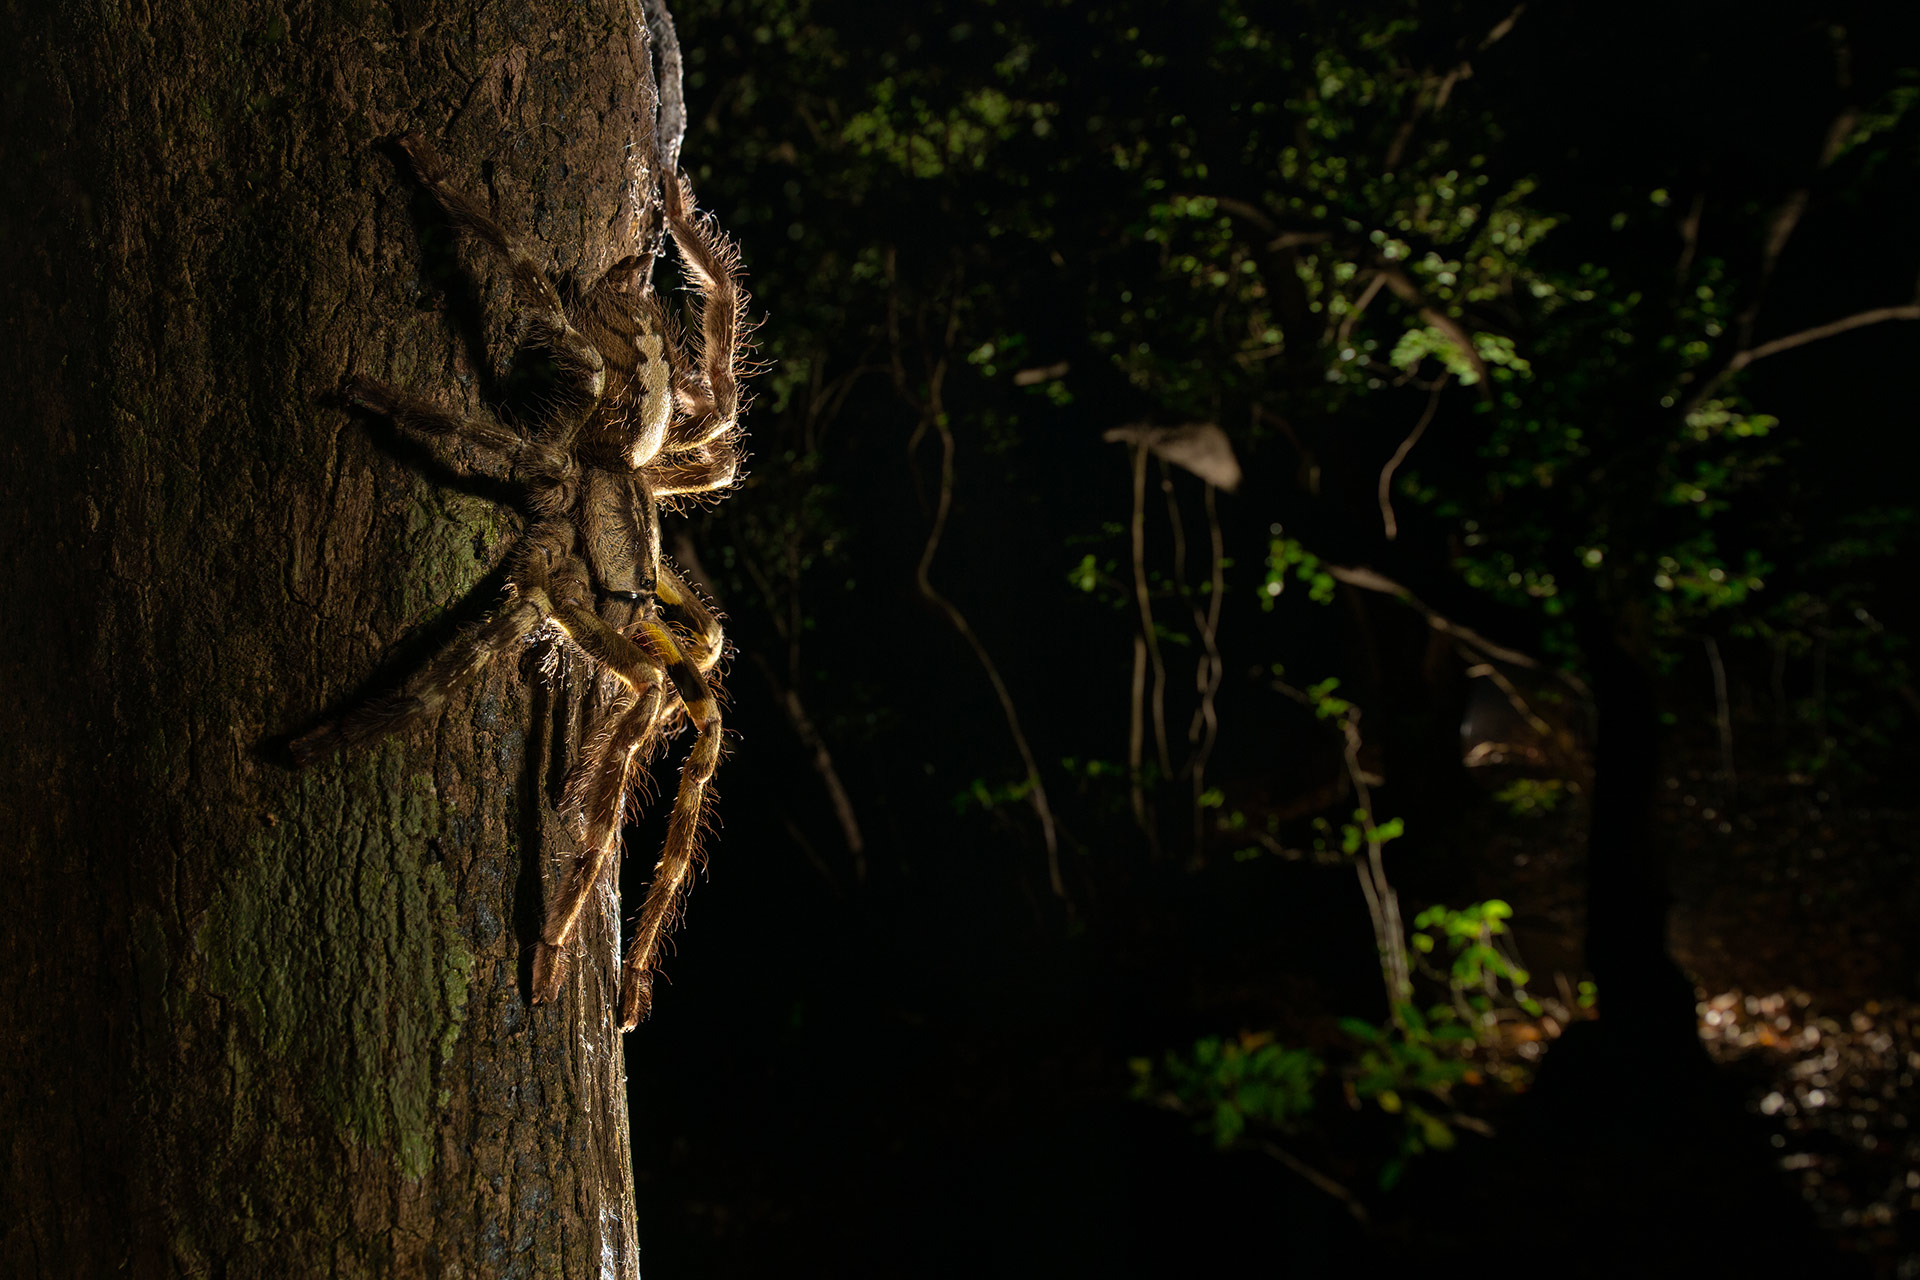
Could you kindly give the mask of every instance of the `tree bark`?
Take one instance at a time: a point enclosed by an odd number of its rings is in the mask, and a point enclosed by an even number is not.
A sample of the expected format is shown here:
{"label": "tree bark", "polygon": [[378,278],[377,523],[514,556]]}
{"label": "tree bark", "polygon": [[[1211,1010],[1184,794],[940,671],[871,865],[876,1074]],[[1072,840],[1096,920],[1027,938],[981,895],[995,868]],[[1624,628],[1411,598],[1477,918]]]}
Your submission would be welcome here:
{"label": "tree bark", "polygon": [[591,915],[568,991],[553,1006],[526,1003],[544,879],[568,847],[550,812],[552,705],[502,661],[438,716],[365,752],[293,773],[276,744],[366,688],[390,684],[497,599],[496,563],[519,523],[493,494],[451,486],[332,396],[351,371],[414,386],[467,410],[487,399],[511,307],[490,262],[449,242],[382,140],[418,127],[556,272],[590,277],[634,244],[652,170],[655,93],[643,24],[628,0],[159,4],[144,0],[8,6],[0,218],[11,420],[0,437],[1,610],[0,829],[9,835],[0,1064],[6,1159],[0,1274],[26,1276],[635,1276],[637,1269],[612,902]]}

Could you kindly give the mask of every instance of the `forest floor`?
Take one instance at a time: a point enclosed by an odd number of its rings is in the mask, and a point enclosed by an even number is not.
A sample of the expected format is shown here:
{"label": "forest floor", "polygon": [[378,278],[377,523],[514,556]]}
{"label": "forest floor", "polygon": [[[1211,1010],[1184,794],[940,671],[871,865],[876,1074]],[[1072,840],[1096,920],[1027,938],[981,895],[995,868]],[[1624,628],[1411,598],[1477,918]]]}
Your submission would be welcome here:
{"label": "forest floor", "polygon": [[[1670,936],[1676,959],[1695,982],[1700,1039],[1764,1130],[1778,1169],[1832,1239],[1876,1280],[1920,1278],[1920,926],[1920,878],[1911,808],[1839,801],[1811,779],[1785,771],[1749,774],[1732,795],[1707,751],[1698,751],[1668,777],[1658,827],[1666,836],[1674,899]],[[1552,821],[1553,839],[1531,839],[1510,825],[1490,845],[1488,875],[1510,875],[1521,953],[1534,963],[1577,964],[1582,869],[1576,828]]]}
{"label": "forest floor", "polygon": [[[1776,1273],[1920,1280],[1920,936],[1910,810],[1754,769],[1728,804],[1708,750],[1678,753],[1660,820],[1672,863],[1674,953],[1698,987],[1699,1062],[1654,1062],[1636,1045],[1581,1039],[1606,1019],[1509,1047],[1539,1069],[1533,1089],[1463,1089],[1458,1105],[1494,1130],[1413,1160],[1400,1187],[1383,1195],[1374,1180],[1397,1139],[1394,1117],[1328,1100],[1286,1144],[1288,1153],[1351,1188],[1371,1212],[1366,1225],[1256,1142],[1224,1153],[1194,1134],[1194,1122],[1129,1098],[1128,1058],[1247,1030],[1337,1053],[1336,1014],[1367,1014],[1380,997],[1364,910],[1350,872],[1261,859],[1192,871],[1078,854],[1105,875],[1073,928],[1047,916],[1044,884],[1006,871],[1037,862],[1017,840],[955,852],[931,838],[907,873],[858,889],[795,855],[702,886],[699,938],[675,962],[669,1000],[628,1049],[646,1265],[651,1275],[1180,1275],[1259,1264],[1261,1275],[1354,1275],[1355,1258],[1441,1275],[1484,1266],[1490,1249],[1557,1276]],[[1582,844],[1578,801],[1533,819],[1513,816],[1493,796],[1524,769],[1472,770],[1485,799],[1467,883],[1433,887],[1455,904],[1496,895],[1513,903],[1515,941],[1540,993],[1568,995],[1581,976]],[[783,837],[771,818],[735,809],[728,847],[776,852]]]}
{"label": "forest floor", "polygon": [[1671,778],[1665,828],[1679,836],[1672,854],[1677,903],[1672,936],[1677,959],[1701,984],[1700,1033],[1714,1059],[1747,1074],[1749,1106],[1778,1122],[1779,1167],[1792,1176],[1821,1223],[1883,1278],[1920,1278],[1920,1087],[1920,890],[1912,813],[1907,809],[1834,804],[1826,791],[1792,774],[1758,778],[1720,814],[1695,798],[1705,781],[1697,774]]}

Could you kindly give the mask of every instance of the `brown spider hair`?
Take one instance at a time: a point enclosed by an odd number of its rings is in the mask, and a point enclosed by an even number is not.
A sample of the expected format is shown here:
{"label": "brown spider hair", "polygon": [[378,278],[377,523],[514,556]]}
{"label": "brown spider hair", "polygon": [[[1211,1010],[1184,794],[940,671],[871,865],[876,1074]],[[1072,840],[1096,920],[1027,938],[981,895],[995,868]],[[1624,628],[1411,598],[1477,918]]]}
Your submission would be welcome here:
{"label": "brown spider hair", "polygon": [[617,862],[626,804],[651,756],[684,724],[696,730],[673,802],[665,845],[625,956],[621,994],[623,1027],[635,1026],[650,1010],[652,974],[702,856],[701,831],[722,749],[721,714],[711,680],[726,646],[718,617],[661,555],[660,510],[677,499],[722,493],[734,483],[742,459],[740,419],[748,326],[737,252],[711,216],[699,214],[686,176],[664,182],[660,209],[695,299],[683,328],[651,288],[651,256],[629,255],[614,264],[569,308],[525,248],[483,206],[453,185],[445,162],[418,133],[399,139],[418,180],[451,221],[502,260],[521,308],[527,337],[551,357],[559,390],[545,424],[529,435],[491,416],[454,414],[413,393],[359,376],[345,386],[349,400],[427,441],[459,441],[488,458],[522,488],[529,525],[507,560],[507,599],[492,616],[460,635],[390,697],[368,703],[293,740],[297,763],[383,736],[438,710],[458,687],[496,658],[531,640],[555,641],[590,662],[612,694],[564,787],[562,807],[580,842],[560,893],[550,900],[533,963],[534,1003],[558,996],[583,907]]}

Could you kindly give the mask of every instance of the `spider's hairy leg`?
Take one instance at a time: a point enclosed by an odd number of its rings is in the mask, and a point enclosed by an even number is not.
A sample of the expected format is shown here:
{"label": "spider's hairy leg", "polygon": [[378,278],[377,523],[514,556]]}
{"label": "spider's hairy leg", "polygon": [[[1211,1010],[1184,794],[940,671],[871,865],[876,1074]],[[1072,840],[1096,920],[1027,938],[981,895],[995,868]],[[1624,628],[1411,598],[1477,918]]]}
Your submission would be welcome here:
{"label": "spider's hairy leg", "polygon": [[620,843],[626,800],[638,779],[635,774],[658,739],[663,701],[662,685],[656,681],[645,693],[626,697],[610,711],[585,749],[567,782],[564,809],[573,815],[584,845],[570,871],[566,885],[550,905],[534,959],[532,1003],[556,1000],[567,971],[567,954],[587,900],[614,867]]}
{"label": "spider's hairy leg", "polygon": [[620,680],[627,690],[567,783],[569,800],[590,792],[615,811],[604,834],[595,839],[591,810],[582,811],[588,822],[586,848],[570,874],[568,884],[551,906],[534,959],[533,1003],[543,1003],[556,998],[566,973],[565,955],[586,898],[610,866],[619,838],[618,810],[625,796],[634,758],[658,727],[662,705],[660,668],[643,649],[589,609],[564,597],[552,604],[551,617],[573,644]]}
{"label": "spider's hairy leg", "polygon": [[[642,619],[639,625],[644,644],[664,666],[698,735],[683,766],[680,783],[669,819],[667,838],[634,930],[625,961],[621,995],[623,1030],[637,1026],[650,1013],[653,971],[657,966],[663,942],[680,913],[686,890],[702,858],[700,837],[709,786],[718,765],[722,749],[721,720],[717,704],[699,668],[665,624],[654,616]],[[690,614],[696,609],[712,622],[708,635],[717,637],[717,624],[689,591],[679,600],[671,599],[670,575],[662,573],[661,601]],[[701,651],[717,661],[720,641],[703,638]]]}
{"label": "spider's hairy leg", "polygon": [[464,228],[505,261],[536,338],[550,349],[565,378],[579,387],[581,403],[563,417],[558,442],[563,445],[584,421],[606,386],[602,355],[571,323],[557,292],[536,261],[475,199],[451,185],[447,163],[419,133],[407,133],[398,142],[412,162],[416,176],[455,225]]}
{"label": "spider's hairy leg", "polygon": [[355,747],[401,729],[410,722],[436,712],[460,686],[542,624],[549,610],[544,592],[535,589],[518,595],[489,619],[459,635],[394,694],[370,701],[340,719],[327,722],[292,740],[288,747],[297,765],[304,766],[335,750]]}
{"label": "spider's hairy leg", "polygon": [[718,619],[704,601],[669,564],[663,561],[659,567],[656,598],[665,609],[670,620],[684,628],[688,634],[681,641],[687,655],[702,676],[710,674],[719,663],[725,643],[725,636]]}
{"label": "spider's hairy leg", "polygon": [[685,495],[708,493],[729,487],[738,474],[743,452],[734,438],[723,438],[686,452],[664,455],[647,467],[649,485],[656,497],[664,499]]}
{"label": "spider's hairy leg", "polygon": [[684,174],[663,184],[668,228],[680,252],[684,273],[701,295],[697,311],[699,381],[682,385],[688,417],[675,425],[669,435],[668,448],[685,449],[708,443],[732,429],[739,415],[740,357],[746,342],[747,295],[739,279],[739,251],[719,229],[713,217],[697,215],[691,186]]}
{"label": "spider's hairy leg", "polygon": [[608,622],[573,600],[562,598],[553,603],[553,620],[576,646],[619,679],[633,695],[642,694],[655,683],[661,663],[656,662],[649,651],[617,630]]}
{"label": "spider's hairy leg", "polygon": [[345,395],[358,407],[387,416],[403,429],[430,438],[454,437],[475,446],[488,460],[516,469],[530,469],[546,475],[558,475],[573,467],[567,455],[545,442],[529,440],[490,417],[470,417],[452,413],[419,396],[376,380],[354,375],[344,386]]}

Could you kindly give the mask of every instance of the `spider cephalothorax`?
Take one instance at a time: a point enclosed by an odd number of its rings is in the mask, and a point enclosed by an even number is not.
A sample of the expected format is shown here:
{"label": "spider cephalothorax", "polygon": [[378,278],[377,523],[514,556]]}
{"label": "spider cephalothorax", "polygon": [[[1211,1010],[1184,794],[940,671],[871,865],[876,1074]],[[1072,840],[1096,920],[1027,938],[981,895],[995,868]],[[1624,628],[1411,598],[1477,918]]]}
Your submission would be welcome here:
{"label": "spider cephalothorax", "polygon": [[717,618],[660,556],[661,503],[730,486],[741,461],[739,418],[745,299],[734,249],[710,218],[695,215],[691,186],[678,174],[665,182],[661,210],[697,300],[686,337],[650,286],[651,255],[624,257],[568,308],[535,262],[476,201],[451,186],[443,160],[416,134],[400,140],[419,180],[457,227],[469,232],[507,264],[531,343],[550,354],[556,370],[556,408],[539,431],[526,435],[489,417],[458,416],[403,390],[357,376],[345,388],[351,401],[421,435],[462,440],[501,467],[524,489],[530,524],[508,560],[507,600],[492,616],[454,641],[395,695],[305,733],[291,744],[297,761],[378,737],[438,708],[463,681],[530,638],[557,637],[598,668],[614,695],[569,776],[562,804],[582,843],[563,890],[549,905],[533,967],[533,1001],[556,998],[583,907],[617,861],[625,801],[649,752],[684,719],[696,730],[669,821],[666,844],[627,952],[621,986],[622,1024],[631,1029],[649,1012],[652,971],[699,857],[702,814],[721,751],[721,719],[708,680],[725,647]]}

